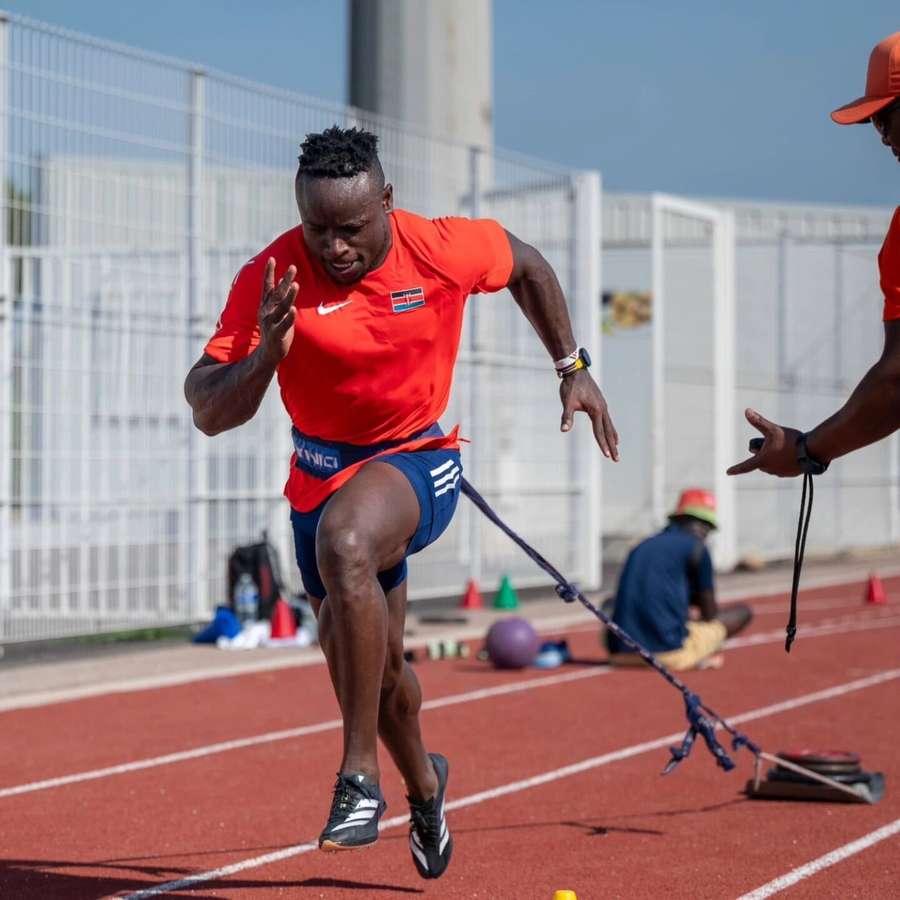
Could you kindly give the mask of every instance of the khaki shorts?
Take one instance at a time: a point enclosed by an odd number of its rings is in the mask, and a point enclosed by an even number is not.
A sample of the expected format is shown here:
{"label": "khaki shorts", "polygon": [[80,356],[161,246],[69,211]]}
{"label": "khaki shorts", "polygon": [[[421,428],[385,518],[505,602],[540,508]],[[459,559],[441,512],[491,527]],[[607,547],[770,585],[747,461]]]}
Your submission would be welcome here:
{"label": "khaki shorts", "polygon": [[[708,622],[700,621],[687,621],[688,633],[682,646],[675,650],[656,653],[656,658],[667,667],[675,671],[682,671],[695,668],[699,663],[719,650],[724,643],[727,635],[725,625],[717,619]],[[610,653],[610,665],[625,667],[647,665],[637,653]]]}

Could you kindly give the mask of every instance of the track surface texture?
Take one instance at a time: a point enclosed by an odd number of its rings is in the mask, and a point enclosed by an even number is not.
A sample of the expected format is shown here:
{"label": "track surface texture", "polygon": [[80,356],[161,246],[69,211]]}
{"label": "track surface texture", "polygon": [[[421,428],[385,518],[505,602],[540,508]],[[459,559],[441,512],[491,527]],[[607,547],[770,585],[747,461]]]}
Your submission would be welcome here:
{"label": "track surface texture", "polygon": [[550,900],[555,889],[571,889],[579,899],[616,898],[897,898],[900,889],[900,578],[886,580],[888,606],[865,606],[861,583],[802,591],[798,640],[789,656],[782,650],[787,597],[751,599],[756,621],[726,651],[724,669],[685,674],[689,687],[770,753],[789,748],[848,749],[861,753],[864,768],[885,772],[887,793],[877,805],[755,801],[742,794],[753,767],[747,750],[736,752],[737,770],[724,774],[699,742],[689,759],[664,779],[659,773],[685,728],[681,696],[651,671],[609,671],[591,617],[565,632],[577,661],[551,671],[500,672],[472,658],[417,663],[427,705],[421,717],[428,746],[449,758],[448,820],[455,840],[454,859],[444,878],[431,883],[418,878],[408,851],[404,786],[384,753],[382,781],[388,807],[379,844],[353,853],[322,855],[313,843],[328,810],[341,739],[338,711],[323,664],[244,674],[152,689],[112,693],[0,713],[0,896],[14,900],[91,900],[102,897],[275,898],[478,898],[482,900]]}

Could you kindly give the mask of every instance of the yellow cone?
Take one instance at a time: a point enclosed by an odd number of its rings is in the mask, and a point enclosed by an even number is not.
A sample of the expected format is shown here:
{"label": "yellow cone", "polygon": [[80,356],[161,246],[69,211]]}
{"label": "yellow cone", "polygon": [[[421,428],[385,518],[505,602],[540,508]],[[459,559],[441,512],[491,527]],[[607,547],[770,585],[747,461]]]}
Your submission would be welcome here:
{"label": "yellow cone", "polygon": [[566,890],[556,890],[553,896],[553,900],[578,900],[574,891]]}

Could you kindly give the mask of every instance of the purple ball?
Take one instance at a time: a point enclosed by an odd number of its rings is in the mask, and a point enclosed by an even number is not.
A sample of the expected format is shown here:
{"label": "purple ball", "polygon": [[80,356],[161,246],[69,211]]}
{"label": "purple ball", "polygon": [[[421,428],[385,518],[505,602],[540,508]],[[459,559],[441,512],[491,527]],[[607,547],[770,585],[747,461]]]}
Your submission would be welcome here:
{"label": "purple ball", "polygon": [[540,638],[527,620],[519,617],[509,617],[497,621],[490,628],[485,639],[485,648],[491,661],[496,668],[511,669],[519,669],[529,665],[534,661],[540,646]]}

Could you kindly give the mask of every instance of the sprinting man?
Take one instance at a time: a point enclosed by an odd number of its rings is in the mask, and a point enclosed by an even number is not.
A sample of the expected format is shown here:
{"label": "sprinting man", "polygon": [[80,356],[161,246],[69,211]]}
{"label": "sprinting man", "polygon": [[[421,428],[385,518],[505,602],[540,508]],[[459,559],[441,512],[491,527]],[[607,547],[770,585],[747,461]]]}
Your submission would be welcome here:
{"label": "sprinting man", "polygon": [[[884,343],[881,356],[859,383],[843,407],[808,432],[775,424],[752,409],[746,410],[746,419],[764,435],[760,447],[758,438],[751,446],[752,457],[728,469],[728,474],[737,475],[757,470],[781,477],[792,477],[803,473],[822,474],[832,460],[880,440],[900,428],[900,212],[897,208],[878,258],[881,288],[884,295]],[[865,95],[833,112],[831,116],[836,123],[844,125],[872,122],[882,142],[900,162],[900,31],[878,43],[870,55]]]}
{"label": "sprinting man", "polygon": [[[744,629],[752,619],[750,607],[738,602],[721,609],[716,602],[712,561],[705,542],[710,532],[717,527],[715,497],[703,489],[688,489],[683,492],[666,528],[642,542],[630,552],[620,577],[614,601],[613,621],[672,670],[681,671],[719,663],[716,655],[727,638]],[[644,661],[638,654],[620,642],[612,632],[607,632],[607,645],[612,665],[642,665]],[[696,607],[700,618],[690,619],[690,606]]]}
{"label": "sprinting man", "polygon": [[459,498],[461,469],[457,429],[445,435],[436,422],[446,409],[467,295],[508,288],[555,361],[563,410],[560,430],[570,431],[575,411],[587,412],[602,453],[616,461],[618,438],[602,394],[588,372],[589,356],[575,343],[564,297],[554,272],[537,250],[509,234],[496,221],[459,218],[425,219],[393,207],[393,193],[377,156],[377,137],[363,130],[332,127],[303,141],[294,188],[301,222],[256,255],[237,274],[215,333],[186,379],[185,392],[198,428],[210,436],[238,426],[253,417],[275,374],[291,424],[295,450],[285,491],[291,507],[297,559],[303,582],[318,617],[320,639],[343,718],[343,753],[328,819],[318,841],[323,850],[351,849],[374,843],[385,804],[379,784],[378,735],[405,779],[410,807],[410,850],[421,877],[438,878],[448,866],[453,846],[444,814],[449,763],[440,753],[426,753],[419,726],[421,694],[414,672],[403,660],[407,557],[434,542],[448,526]]}

